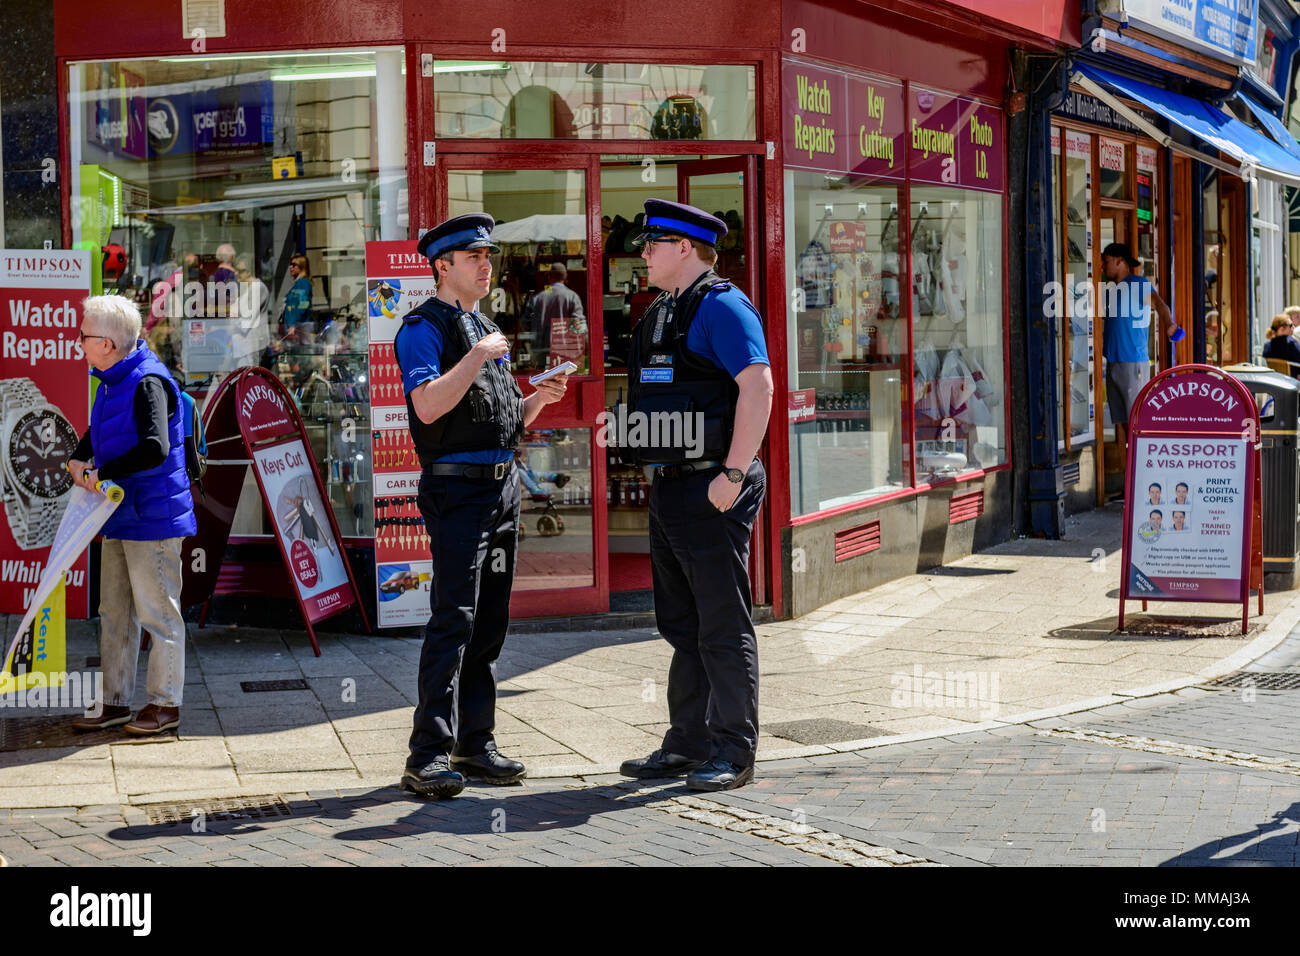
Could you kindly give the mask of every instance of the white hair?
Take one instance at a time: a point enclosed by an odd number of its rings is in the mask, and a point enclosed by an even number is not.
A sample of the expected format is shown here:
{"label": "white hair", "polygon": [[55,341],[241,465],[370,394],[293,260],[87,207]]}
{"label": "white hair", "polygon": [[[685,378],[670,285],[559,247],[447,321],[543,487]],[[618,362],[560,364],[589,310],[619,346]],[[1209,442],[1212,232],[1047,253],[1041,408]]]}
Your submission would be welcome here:
{"label": "white hair", "polygon": [[119,295],[102,295],[87,297],[83,302],[83,314],[93,321],[98,332],[111,340],[115,348],[128,353],[132,351],[140,334],[142,322],[138,306],[133,300]]}

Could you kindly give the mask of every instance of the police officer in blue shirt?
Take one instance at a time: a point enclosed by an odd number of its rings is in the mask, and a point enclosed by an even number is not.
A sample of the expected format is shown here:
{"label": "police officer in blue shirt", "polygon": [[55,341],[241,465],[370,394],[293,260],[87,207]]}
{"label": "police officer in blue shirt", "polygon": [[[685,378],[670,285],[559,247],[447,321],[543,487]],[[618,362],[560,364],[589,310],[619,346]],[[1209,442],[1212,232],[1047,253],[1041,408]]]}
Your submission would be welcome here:
{"label": "police officer in blue shirt", "polygon": [[544,406],[563,398],[567,376],[553,377],[525,399],[511,371],[507,338],[476,307],[491,287],[494,219],[485,213],[457,216],[428,231],[417,245],[437,275],[437,293],[404,317],[393,346],[402,374],[410,430],[421,467],[418,504],[430,537],[432,562],[431,618],[426,628],[419,669],[419,690],[402,789],[444,799],[461,793],[467,776],[492,783],[509,783],[525,777],[525,765],[500,755],[493,737],[496,692],[495,667],[507,630],[520,510],[520,481],[512,460],[520,437]]}
{"label": "police officer in blue shirt", "polygon": [[689,205],[650,199],[645,204],[645,228],[639,237],[650,283],[663,291],[634,330],[629,355],[628,439],[640,432],[655,442],[626,449],[638,463],[655,467],[650,503],[650,538],[656,619],[659,631],[674,649],[667,693],[671,724],[660,749],[646,757],[623,762],[620,772],[630,777],[651,778],[686,775],[690,789],[714,791],[740,787],[752,780],[758,733],[757,710],[758,678],[757,640],[752,622],[748,560],[751,531],[766,489],[765,470],[756,458],[771,412],[773,383],[760,316],[746,296],[714,273],[717,243],[728,232],[724,221]]}

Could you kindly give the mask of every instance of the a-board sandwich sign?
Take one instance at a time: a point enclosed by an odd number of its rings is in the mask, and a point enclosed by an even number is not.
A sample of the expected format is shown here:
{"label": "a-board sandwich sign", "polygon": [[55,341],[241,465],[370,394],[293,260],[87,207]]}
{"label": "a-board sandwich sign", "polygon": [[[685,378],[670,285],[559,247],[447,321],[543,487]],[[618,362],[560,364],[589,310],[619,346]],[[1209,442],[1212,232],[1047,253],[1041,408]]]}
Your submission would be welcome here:
{"label": "a-board sandwich sign", "polygon": [[1210,366],[1191,365],[1174,367],[1157,375],[1138,395],[1130,414],[1119,627],[1123,628],[1125,601],[1132,598],[1144,600],[1243,603],[1243,615],[1250,593],[1253,522],[1257,486],[1259,417],[1252,395],[1241,382]]}

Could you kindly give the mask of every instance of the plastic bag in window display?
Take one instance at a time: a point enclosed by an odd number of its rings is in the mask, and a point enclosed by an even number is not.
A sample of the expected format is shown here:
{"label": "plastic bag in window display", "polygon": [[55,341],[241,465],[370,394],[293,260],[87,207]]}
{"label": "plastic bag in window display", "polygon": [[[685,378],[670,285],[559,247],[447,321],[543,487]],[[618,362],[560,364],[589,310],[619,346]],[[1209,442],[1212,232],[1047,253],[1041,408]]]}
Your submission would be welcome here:
{"label": "plastic bag in window display", "polygon": [[976,395],[988,406],[996,406],[1000,401],[1001,396],[991,383],[978,360],[974,355],[966,354],[964,357],[974,379],[976,387]]}
{"label": "plastic bag in window display", "polygon": [[883,318],[898,318],[900,311],[900,287],[898,279],[899,259],[896,250],[883,254],[880,276]]}
{"label": "plastic bag in window display", "polygon": [[831,259],[824,247],[818,242],[814,241],[809,243],[800,256],[798,265],[799,281],[804,293],[804,306],[809,309],[829,307],[832,292]]}
{"label": "plastic bag in window display", "polygon": [[939,359],[933,348],[927,345],[918,349],[914,356],[914,380],[913,385],[915,408],[920,415],[937,420],[943,416],[938,389],[937,375],[939,371]]}
{"label": "plastic bag in window display", "polygon": [[992,424],[992,416],[986,404],[978,395],[974,376],[958,349],[953,349],[945,356],[938,389],[941,408],[945,416],[965,424],[982,425]]}
{"label": "plastic bag in window display", "polygon": [[965,311],[964,302],[966,290],[966,272],[967,264],[964,241],[956,237],[946,238],[940,257],[940,269],[941,283],[947,311],[954,325],[959,326],[965,322]]}

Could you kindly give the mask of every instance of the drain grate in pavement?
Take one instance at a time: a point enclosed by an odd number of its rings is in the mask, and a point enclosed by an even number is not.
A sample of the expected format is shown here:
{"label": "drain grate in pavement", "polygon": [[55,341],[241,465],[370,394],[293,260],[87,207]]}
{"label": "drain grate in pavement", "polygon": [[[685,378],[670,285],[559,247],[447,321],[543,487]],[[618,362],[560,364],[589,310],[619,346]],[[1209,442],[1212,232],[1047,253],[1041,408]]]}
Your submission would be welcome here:
{"label": "drain grate in pavement", "polygon": [[241,689],[246,693],[300,690],[310,690],[309,686],[304,679],[283,679],[281,680],[259,681],[241,681]]}
{"label": "drain grate in pavement", "polygon": [[837,743],[885,735],[887,731],[867,725],[862,725],[830,718],[811,718],[772,724],[762,724],[761,731],[766,734],[806,745]]}
{"label": "drain grate in pavement", "polygon": [[136,738],[126,734],[121,725],[107,729],[81,733],[73,730],[70,725],[73,715],[0,719],[0,752],[13,752],[29,749],[70,748],[82,748],[106,743],[119,744],[126,743],[137,744],[163,741],[172,742],[177,739],[176,729],[147,737]]}
{"label": "drain grate in pavement", "polygon": [[144,805],[139,808],[145,812],[150,825],[189,824],[200,812],[207,821],[240,821],[254,819],[272,819],[292,816],[292,810],[282,796],[277,795],[272,797],[263,797],[197,800],[179,804],[175,803]]}
{"label": "drain grate in pavement", "polygon": [[1126,621],[1124,634],[1113,631],[1107,636],[1130,637],[1211,638],[1218,637],[1242,640],[1259,631],[1259,624],[1253,620],[1248,623],[1247,633],[1242,635],[1240,618],[1222,619],[1195,617],[1150,617],[1138,614],[1130,616]]}
{"label": "drain grate in pavement", "polygon": [[1253,688],[1263,690],[1300,690],[1300,672],[1262,672],[1238,671],[1211,682],[1206,686],[1233,688]]}

